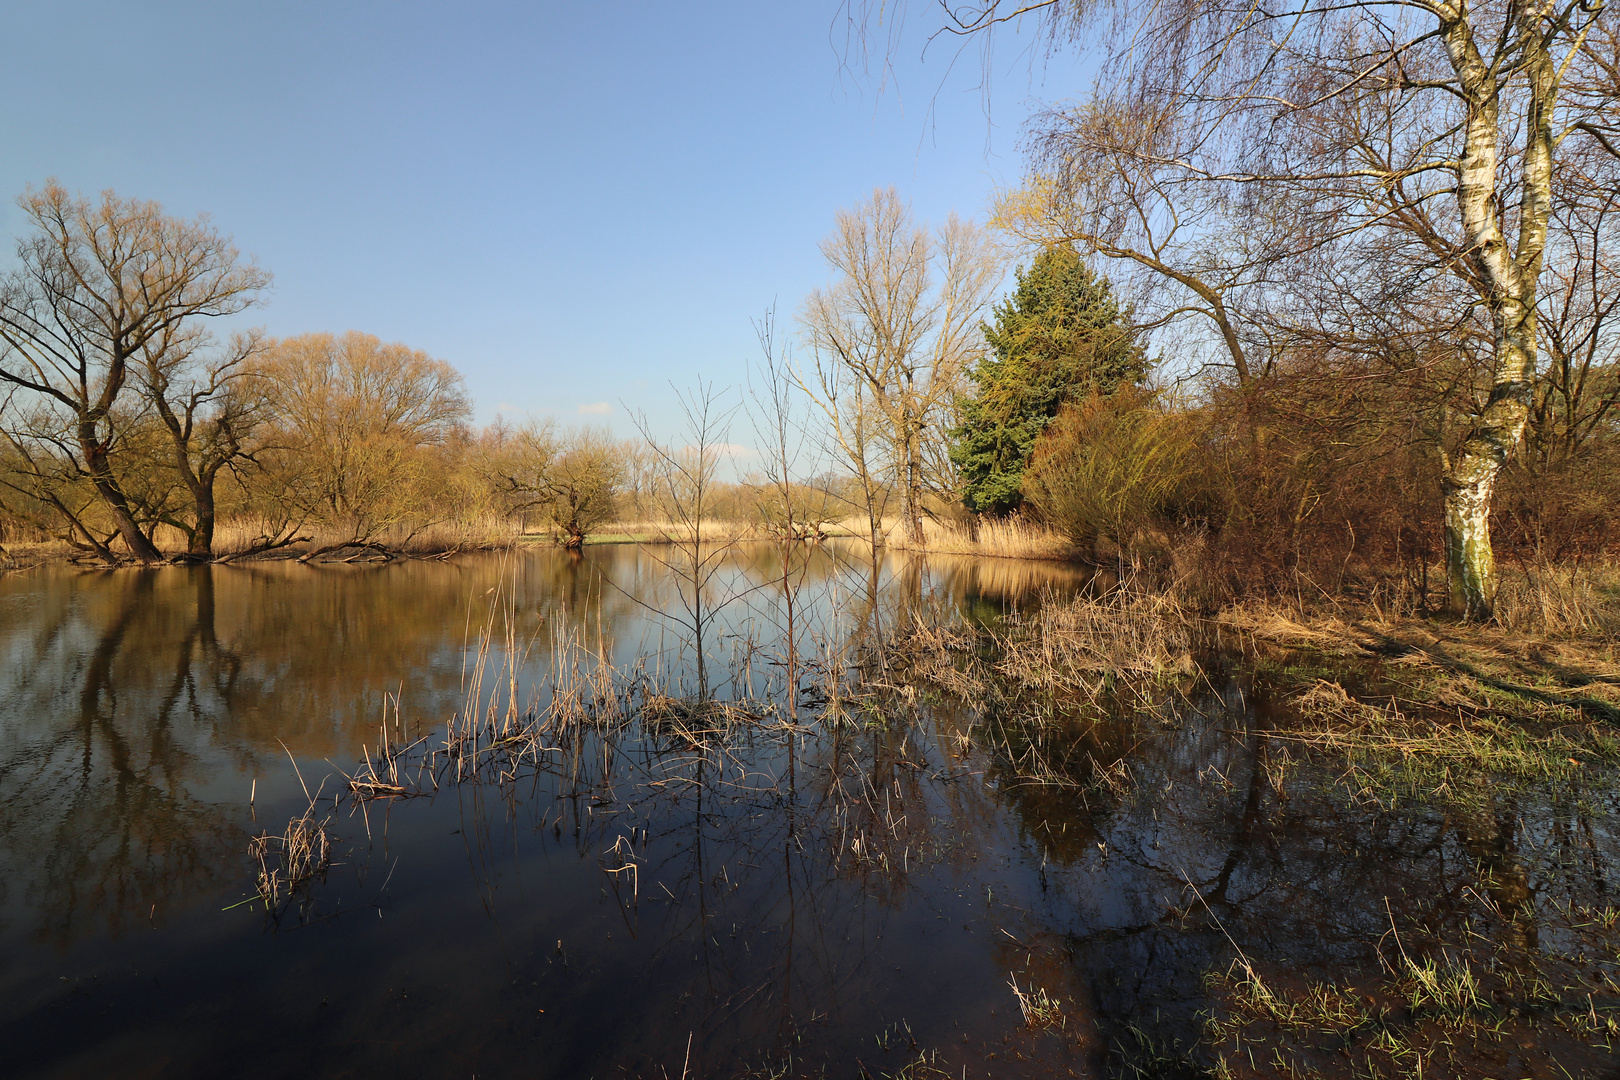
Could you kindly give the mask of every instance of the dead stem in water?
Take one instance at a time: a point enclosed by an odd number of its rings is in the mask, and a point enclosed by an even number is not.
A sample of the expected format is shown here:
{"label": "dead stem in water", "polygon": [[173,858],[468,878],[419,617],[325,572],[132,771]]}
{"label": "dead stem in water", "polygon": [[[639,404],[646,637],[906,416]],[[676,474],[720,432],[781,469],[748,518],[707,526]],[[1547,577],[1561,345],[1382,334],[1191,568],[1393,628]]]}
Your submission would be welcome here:
{"label": "dead stem in water", "polygon": [[289,892],[324,874],[330,863],[331,841],[326,827],[330,818],[316,818],[314,801],[300,817],[291,819],[283,834],[264,833],[249,840],[249,853],[258,865],[257,886],[258,895],[268,906],[276,903],[284,891]]}
{"label": "dead stem in water", "polygon": [[[407,742],[399,706],[399,696],[385,695],[375,754],[363,743],[361,765],[352,773],[344,774],[347,792],[355,799],[361,801],[383,798],[400,798],[423,794],[423,757],[413,752],[426,743],[428,735]],[[393,711],[392,725],[389,716],[390,704]]]}

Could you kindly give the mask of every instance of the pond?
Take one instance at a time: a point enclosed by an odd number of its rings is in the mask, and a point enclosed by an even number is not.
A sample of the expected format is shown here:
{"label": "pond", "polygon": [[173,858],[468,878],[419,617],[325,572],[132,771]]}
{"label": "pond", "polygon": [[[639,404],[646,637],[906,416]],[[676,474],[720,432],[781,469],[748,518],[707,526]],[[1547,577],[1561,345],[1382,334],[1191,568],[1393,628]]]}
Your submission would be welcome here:
{"label": "pond", "polygon": [[[52,567],[0,578],[0,1024],[11,1076],[1027,1076],[1193,1075],[1208,1067],[1212,1023],[1246,971],[1286,987],[1371,978],[1398,949],[1446,963],[1454,947],[1575,952],[1579,912],[1608,907],[1616,883],[1612,779],[1504,790],[1485,803],[1355,798],[1333,784],[1333,764],[1277,755],[1265,686],[1240,654],[1203,647],[1196,682],[1097,716],[1070,702],[1046,702],[1038,737],[1016,715],[921,684],[898,664],[869,677],[883,692],[840,701],[837,681],[853,664],[889,663],[873,642],[920,612],[986,624],[1088,588],[1084,571],[1053,565],[889,555],[874,566],[859,549],[823,544],[792,574],[798,717],[783,714],[786,609],[776,549],[749,545],[714,558],[695,610],[690,580],[666,549],[620,546],[372,564],[255,564],[92,573]],[[507,720],[612,667],[626,689],[619,721],[560,728],[460,783],[443,725],[494,703]],[[332,863],[312,880],[261,898],[251,841],[284,830],[314,803],[327,823]],[[1555,1062],[1573,1075],[1608,1075],[1606,1041],[1523,1042],[1509,1036],[1478,1050],[1478,1060],[1529,1076]],[[344,778],[386,744],[414,744],[408,798],[357,799]],[[702,733],[677,718],[700,688],[734,707]],[[1035,743],[1053,767],[1038,775],[1018,763]],[[704,613],[702,672],[696,662],[694,610]]]}

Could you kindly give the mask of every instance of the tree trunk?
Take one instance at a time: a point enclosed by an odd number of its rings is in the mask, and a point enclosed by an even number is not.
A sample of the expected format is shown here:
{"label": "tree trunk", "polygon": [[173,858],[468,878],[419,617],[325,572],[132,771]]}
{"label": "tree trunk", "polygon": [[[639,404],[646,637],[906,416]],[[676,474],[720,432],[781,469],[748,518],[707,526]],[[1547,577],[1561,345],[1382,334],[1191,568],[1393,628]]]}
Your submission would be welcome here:
{"label": "tree trunk", "polygon": [[903,509],[906,530],[912,543],[920,547],[923,543],[921,497],[923,465],[921,455],[921,425],[911,412],[908,401],[902,424],[902,447],[906,458],[902,469],[903,481]]}
{"label": "tree trunk", "polygon": [[[1552,151],[1551,111],[1557,96],[1557,77],[1544,44],[1531,46],[1526,69],[1530,77],[1517,253],[1510,251],[1503,228],[1498,185],[1500,83],[1475,46],[1465,8],[1452,18],[1442,20],[1442,34],[1467,104],[1464,150],[1458,165],[1457,200],[1473,277],[1493,318],[1494,354],[1491,395],[1464,442],[1444,468],[1445,535],[1450,612],[1469,621],[1489,619],[1494,609],[1495,581],[1489,526],[1491,498],[1496,480],[1521,440],[1529,415],[1538,348],[1535,304],[1551,206]],[[1540,31],[1533,24],[1526,28],[1534,42]]]}
{"label": "tree trunk", "polygon": [[119,533],[132,555],[143,563],[161,562],[162,555],[138,526],[128,505],[128,501],[112,474],[107,461],[106,451],[95,437],[93,425],[81,425],[80,448],[94,487],[107,504]]}
{"label": "tree trunk", "polygon": [[1462,619],[1482,621],[1493,615],[1496,588],[1489,519],[1494,485],[1520,441],[1528,419],[1536,346],[1536,317],[1533,305],[1510,299],[1495,305],[1497,321],[1495,379],[1490,399],[1464,443],[1448,463],[1441,483],[1444,497],[1444,531],[1450,613]]}
{"label": "tree trunk", "polygon": [[1493,613],[1495,595],[1494,562],[1489,523],[1491,495],[1500,466],[1488,459],[1472,458],[1458,462],[1458,467],[1448,472],[1443,481],[1444,505],[1444,536],[1449,594],[1448,609],[1453,615],[1466,620],[1484,620]]}
{"label": "tree trunk", "polygon": [[188,547],[188,556],[193,559],[204,560],[211,559],[216,520],[216,509],[212,489],[211,476],[206,484],[200,483],[193,487],[195,522]]}

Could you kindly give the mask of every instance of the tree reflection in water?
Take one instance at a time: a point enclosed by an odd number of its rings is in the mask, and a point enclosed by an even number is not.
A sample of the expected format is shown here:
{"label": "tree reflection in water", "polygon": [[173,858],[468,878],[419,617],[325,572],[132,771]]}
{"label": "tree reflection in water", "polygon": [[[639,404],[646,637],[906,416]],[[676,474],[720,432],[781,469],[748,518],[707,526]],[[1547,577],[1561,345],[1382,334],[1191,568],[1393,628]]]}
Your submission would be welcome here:
{"label": "tree reflection in water", "polygon": [[[936,1068],[951,1075],[1111,1075],[1147,1046],[1192,1048],[1236,948],[1281,984],[1376,976],[1394,926],[1409,949],[1477,939],[1520,961],[1568,942],[1553,913],[1603,902],[1612,889],[1609,787],[1500,791],[1487,800],[1381,808],[1347,798],[1326,768],[1281,763],[1252,688],[1238,681],[1106,720],[1045,705],[953,701],[911,681],[880,640],[939,606],[981,617],[1038,599],[1039,567],[894,557],[876,566],[861,550],[820,550],[805,573],[812,639],[850,641],[887,687],[851,705],[848,725],[740,729],[708,741],[657,724],[557,733],[537,769],[340,819],[340,866],[280,920],[249,907],[220,912],[250,889],[244,838],[257,828],[245,797],[257,777],[260,816],[274,826],[297,789],[282,744],[312,781],[373,745],[382,695],[398,693],[407,721],[425,730],[459,707],[471,635],[491,594],[510,595],[533,685],[554,641],[585,630],[621,664],[652,654],[678,667],[684,646],[646,612],[665,600],[657,566],[630,547],[372,568],[262,565],[82,575],[51,571],[0,581],[6,663],[0,686],[0,879],[5,915],[4,1034],[25,1074],[69,1075],[164,1058],[168,1075],[376,1073],[515,1075],[730,1075],[749,1069],[807,1075]],[[721,586],[748,598],[724,610],[715,658],[754,657],[756,691],[771,678],[772,592],[748,586],[781,578],[775,547],[740,548]],[[1024,1029],[1010,979],[1062,1001],[1062,1027]],[[268,1059],[261,1051],[265,1029],[300,1032]],[[1077,590],[1086,579],[1054,570],[1044,584]]]}

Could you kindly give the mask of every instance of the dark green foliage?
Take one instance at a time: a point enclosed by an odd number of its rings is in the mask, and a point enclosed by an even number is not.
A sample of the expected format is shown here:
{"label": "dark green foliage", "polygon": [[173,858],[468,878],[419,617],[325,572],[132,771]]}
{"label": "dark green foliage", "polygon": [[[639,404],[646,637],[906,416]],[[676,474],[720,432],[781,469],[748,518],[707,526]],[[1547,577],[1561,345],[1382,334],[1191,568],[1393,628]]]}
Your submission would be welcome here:
{"label": "dark green foliage", "polygon": [[1096,394],[1111,395],[1119,386],[1137,384],[1145,377],[1148,361],[1106,279],[1098,278],[1072,248],[1059,246],[1043,251],[1027,270],[1019,269],[1015,293],[995,309],[993,323],[983,327],[991,352],[968,372],[975,390],[957,403],[961,422],[952,432],[951,458],[964,479],[964,504],[977,513],[1004,514],[1020,507],[1022,472],[1042,431],[1064,404]]}

